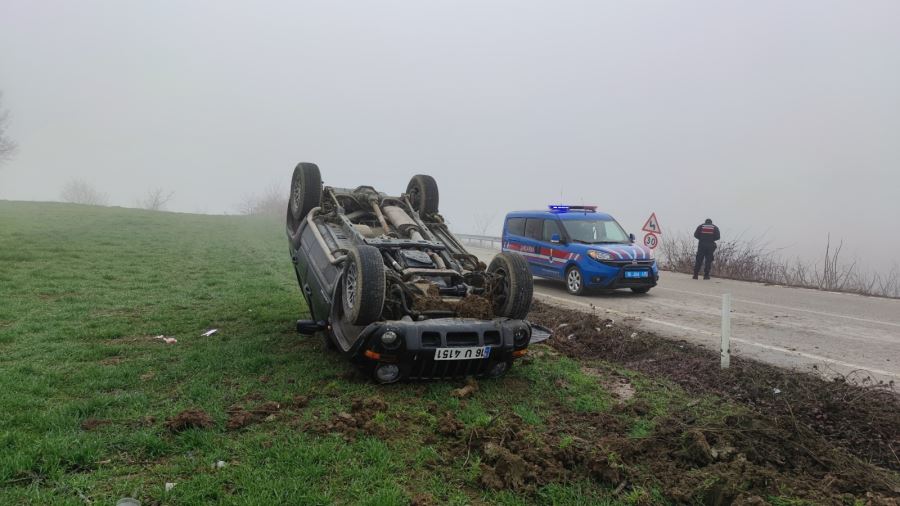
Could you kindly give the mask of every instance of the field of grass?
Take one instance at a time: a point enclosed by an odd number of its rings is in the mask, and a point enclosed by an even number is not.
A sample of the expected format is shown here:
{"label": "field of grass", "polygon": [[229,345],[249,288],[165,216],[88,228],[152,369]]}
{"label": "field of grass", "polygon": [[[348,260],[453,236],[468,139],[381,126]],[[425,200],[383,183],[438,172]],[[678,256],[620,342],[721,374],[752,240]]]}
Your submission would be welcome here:
{"label": "field of grass", "polygon": [[[324,350],[319,339],[297,336],[292,323],[305,314],[280,223],[265,219],[180,214],[59,204],[0,202],[0,504],[110,504],[128,495],[148,504],[537,504],[666,504],[652,477],[624,488],[588,472],[526,479],[526,485],[488,486],[486,460],[492,459],[490,445],[473,446],[471,441],[504,431],[502,437],[548,441],[561,452],[613,423],[632,439],[652,438],[659,421],[673,410],[693,410],[703,420],[705,405],[714,404],[719,417],[741,410],[712,398],[693,399],[675,386],[600,362],[579,362],[539,345],[503,379],[480,382],[478,392],[464,400],[451,395],[462,383],[419,383],[379,386],[361,377],[335,353]],[[187,409],[201,410],[212,418],[209,426],[175,430],[166,422]],[[229,426],[235,411],[264,410],[243,427]],[[623,401],[608,386],[624,378],[636,392]],[[156,335],[175,337],[177,344],[164,344]],[[212,327],[220,330],[208,338],[199,335]],[[603,457],[615,469],[615,454]]]}

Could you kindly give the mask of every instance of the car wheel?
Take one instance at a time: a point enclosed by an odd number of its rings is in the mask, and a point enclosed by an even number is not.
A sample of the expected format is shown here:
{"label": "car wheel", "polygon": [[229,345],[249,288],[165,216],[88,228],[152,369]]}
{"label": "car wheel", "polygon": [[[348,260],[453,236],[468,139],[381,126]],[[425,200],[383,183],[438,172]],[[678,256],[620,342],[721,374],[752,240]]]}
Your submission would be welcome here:
{"label": "car wheel", "polygon": [[580,271],[577,266],[571,266],[566,272],[565,282],[567,291],[571,294],[576,295],[583,295],[585,292],[585,285],[582,273]]}
{"label": "car wheel", "polygon": [[287,224],[290,231],[296,233],[301,222],[312,209],[320,206],[322,190],[321,175],[318,166],[312,163],[301,162],[295,168],[292,176],[287,217]]}
{"label": "car wheel", "polygon": [[517,319],[524,319],[529,311],[533,296],[533,278],[524,257],[516,253],[504,252],[495,256],[486,271],[496,276],[491,289],[491,294],[495,316]]}
{"label": "car wheel", "polygon": [[433,177],[426,175],[414,175],[410,181],[407,187],[406,193],[414,210],[423,215],[438,213],[439,195],[437,184]]}
{"label": "car wheel", "polygon": [[645,294],[649,292],[650,288],[651,287],[632,287],[631,289],[634,293],[639,294]]}
{"label": "car wheel", "polygon": [[384,261],[379,250],[372,246],[362,245],[349,250],[346,267],[343,277],[343,288],[341,296],[344,318],[353,325],[364,326],[380,319],[385,299],[385,284]]}

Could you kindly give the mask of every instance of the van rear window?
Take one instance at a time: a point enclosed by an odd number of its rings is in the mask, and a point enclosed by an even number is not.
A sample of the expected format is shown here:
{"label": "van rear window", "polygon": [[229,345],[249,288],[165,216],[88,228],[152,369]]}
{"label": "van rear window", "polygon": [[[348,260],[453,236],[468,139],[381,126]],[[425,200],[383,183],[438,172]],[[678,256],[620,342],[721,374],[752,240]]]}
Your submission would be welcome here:
{"label": "van rear window", "polygon": [[507,233],[513,235],[524,236],[525,224],[525,218],[511,218],[507,220],[506,230],[507,228]]}

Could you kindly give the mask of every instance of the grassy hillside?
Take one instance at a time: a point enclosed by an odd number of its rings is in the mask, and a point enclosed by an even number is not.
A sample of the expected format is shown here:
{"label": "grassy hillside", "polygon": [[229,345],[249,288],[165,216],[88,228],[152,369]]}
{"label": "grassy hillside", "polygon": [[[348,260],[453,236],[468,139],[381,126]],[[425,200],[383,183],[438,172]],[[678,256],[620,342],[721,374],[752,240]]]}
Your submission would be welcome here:
{"label": "grassy hillside", "polygon": [[[358,376],[338,355],[325,351],[317,338],[298,337],[292,325],[305,311],[295,282],[280,222],[242,217],[202,216],[59,204],[0,202],[0,504],[113,504],[119,497],[132,496],[147,504],[496,504],[666,504],[673,496],[644,465],[625,465],[603,438],[615,433],[618,442],[653,442],[664,420],[676,413],[684,424],[711,425],[744,409],[711,396],[691,396],[669,382],[656,380],[606,362],[575,360],[540,345],[504,379],[482,382],[470,397],[456,390],[463,384],[415,383],[382,387]],[[673,470],[684,483],[684,496],[700,501],[741,490],[725,491],[715,472]],[[770,501],[802,492],[782,485]],[[175,337],[177,344],[164,344],[156,335]],[[199,336],[210,327],[220,331],[211,337]]]}

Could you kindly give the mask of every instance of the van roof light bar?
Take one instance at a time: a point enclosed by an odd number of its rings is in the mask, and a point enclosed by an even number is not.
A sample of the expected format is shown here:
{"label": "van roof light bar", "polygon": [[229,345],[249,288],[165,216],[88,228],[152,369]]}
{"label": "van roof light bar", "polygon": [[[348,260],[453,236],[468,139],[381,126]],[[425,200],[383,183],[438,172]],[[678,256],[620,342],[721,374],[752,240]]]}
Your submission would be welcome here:
{"label": "van roof light bar", "polygon": [[572,211],[587,212],[596,212],[597,206],[570,205],[549,205],[548,207],[551,212],[564,213]]}

